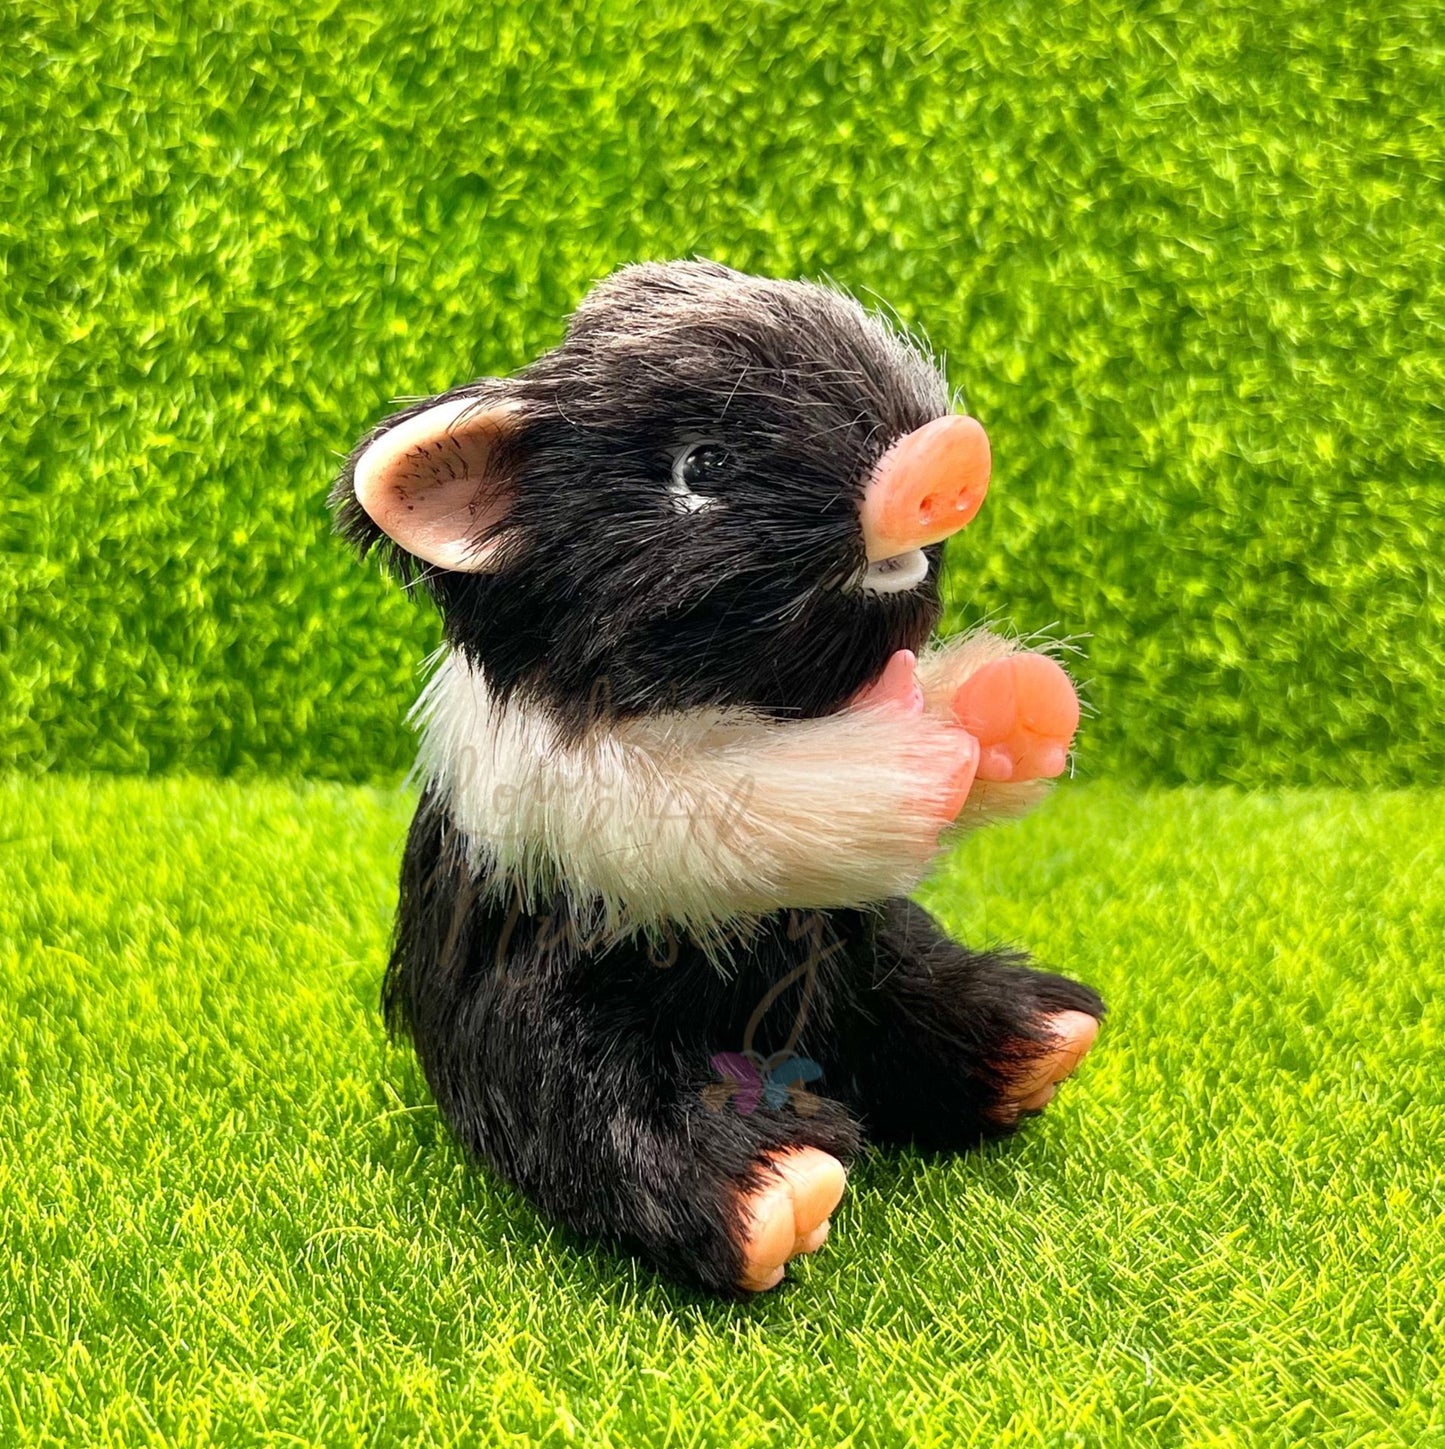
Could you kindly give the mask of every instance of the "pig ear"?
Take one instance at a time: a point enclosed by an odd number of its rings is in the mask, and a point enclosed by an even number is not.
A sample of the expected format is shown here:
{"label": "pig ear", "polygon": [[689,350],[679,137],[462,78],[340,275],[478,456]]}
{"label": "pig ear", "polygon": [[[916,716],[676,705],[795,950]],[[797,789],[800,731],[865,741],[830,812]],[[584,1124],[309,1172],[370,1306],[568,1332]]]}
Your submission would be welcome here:
{"label": "pig ear", "polygon": [[389,428],[366,447],[353,467],[353,487],[356,500],[377,526],[410,555],[438,567],[459,572],[487,572],[501,539],[501,526],[511,504],[512,486],[499,463],[503,444],[516,434],[520,418],[516,404],[465,396],[439,402]]}

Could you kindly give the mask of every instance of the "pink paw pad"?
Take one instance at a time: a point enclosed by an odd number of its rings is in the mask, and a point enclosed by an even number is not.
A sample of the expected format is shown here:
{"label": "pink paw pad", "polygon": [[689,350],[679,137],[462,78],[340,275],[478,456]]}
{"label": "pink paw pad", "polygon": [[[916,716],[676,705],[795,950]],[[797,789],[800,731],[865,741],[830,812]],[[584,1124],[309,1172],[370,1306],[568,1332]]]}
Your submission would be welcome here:
{"label": "pink paw pad", "polygon": [[924,706],[923,691],[916,677],[917,657],[912,650],[899,650],[892,655],[878,677],[859,691],[852,701],[854,706],[867,705],[891,707],[910,715],[922,714]]}
{"label": "pink paw pad", "polygon": [[1058,777],[1065,770],[1068,751],[1080,719],[1078,698],[1066,671],[1050,657],[1035,653],[1017,653],[984,666],[961,686],[951,704],[956,721],[979,741],[981,752],[977,778],[999,782]]}
{"label": "pink paw pad", "polygon": [[1011,1092],[998,1106],[994,1115],[1001,1122],[1015,1122],[1021,1113],[1040,1111],[1052,1100],[1060,1083],[1072,1074],[1094,1044],[1099,1028],[1098,1020],[1084,1012],[1070,1010],[1053,1014],[1043,1023],[1054,1043],[1035,1060],[1027,1074],[1013,1085]]}
{"label": "pink paw pad", "polygon": [[841,1161],[815,1148],[794,1148],[777,1153],[768,1158],[769,1180],[741,1203],[746,1224],[745,1236],[741,1244],[742,1270],[738,1286],[749,1292],[765,1292],[783,1280],[786,1263],[794,1257],[814,1253],[827,1239],[831,1215],[843,1195],[847,1177]]}

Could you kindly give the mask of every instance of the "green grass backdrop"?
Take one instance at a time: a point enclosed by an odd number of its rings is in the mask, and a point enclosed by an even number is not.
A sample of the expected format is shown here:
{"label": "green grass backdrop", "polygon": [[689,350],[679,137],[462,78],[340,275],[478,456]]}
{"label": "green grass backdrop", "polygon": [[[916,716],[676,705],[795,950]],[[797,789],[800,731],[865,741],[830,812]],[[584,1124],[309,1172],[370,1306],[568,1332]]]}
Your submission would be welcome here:
{"label": "green grass backdrop", "polygon": [[557,339],[562,317],[593,279],[626,260],[698,253],[775,275],[822,274],[886,300],[933,339],[996,445],[996,491],[951,556],[952,622],[988,615],[1088,638],[1085,771],[1167,781],[1384,783],[1437,778],[1445,761],[1445,508],[1441,507],[1445,196],[1445,54],[1434,0],[914,4],[616,0],[585,4],[247,0],[21,0],[0,24],[0,765],[388,777],[409,757],[402,716],[436,625],[330,539],[321,499],[339,456],[394,400],[517,366]]}

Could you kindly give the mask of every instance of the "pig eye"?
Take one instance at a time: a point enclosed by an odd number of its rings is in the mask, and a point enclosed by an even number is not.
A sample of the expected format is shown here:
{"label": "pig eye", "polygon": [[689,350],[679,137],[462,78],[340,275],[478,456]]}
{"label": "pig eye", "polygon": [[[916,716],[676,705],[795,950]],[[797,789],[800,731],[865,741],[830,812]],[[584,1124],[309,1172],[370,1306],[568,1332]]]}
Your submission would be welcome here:
{"label": "pig eye", "polygon": [[714,490],[731,456],[723,445],[711,442],[697,442],[689,445],[678,453],[673,464],[669,493],[678,512],[689,513],[713,506],[717,501]]}
{"label": "pig eye", "polygon": [[719,444],[708,442],[692,444],[680,455],[674,470],[675,479],[687,487],[701,491],[704,486],[717,478],[729,459],[728,449]]}

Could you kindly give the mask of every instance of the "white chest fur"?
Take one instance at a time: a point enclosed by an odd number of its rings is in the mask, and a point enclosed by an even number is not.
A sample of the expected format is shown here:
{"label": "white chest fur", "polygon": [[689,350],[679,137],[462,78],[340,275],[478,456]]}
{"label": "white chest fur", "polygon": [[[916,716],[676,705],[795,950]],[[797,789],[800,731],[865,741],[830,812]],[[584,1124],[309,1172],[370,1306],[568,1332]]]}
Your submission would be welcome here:
{"label": "white chest fur", "polygon": [[906,892],[917,884],[938,848],[937,762],[947,750],[946,723],[931,714],[909,716],[879,708],[854,708],[813,720],[779,721],[742,708],[681,711],[599,725],[578,743],[565,742],[544,712],[522,703],[498,704],[481,674],[456,655],[446,655],[414,711],[424,735],[416,772],[434,789],[472,850],[474,865],[486,858],[494,890],[520,891],[528,905],[561,887],[609,933],[669,922],[706,939],[778,908],[860,906]]}

